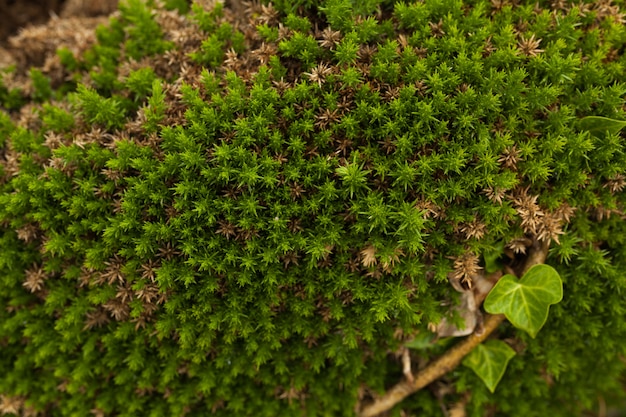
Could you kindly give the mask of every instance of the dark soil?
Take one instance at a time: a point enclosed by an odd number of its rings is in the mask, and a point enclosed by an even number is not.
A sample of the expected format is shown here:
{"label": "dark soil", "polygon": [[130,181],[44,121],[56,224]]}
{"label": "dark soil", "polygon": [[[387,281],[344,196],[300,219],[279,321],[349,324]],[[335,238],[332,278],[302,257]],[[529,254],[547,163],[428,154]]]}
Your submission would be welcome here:
{"label": "dark soil", "polygon": [[0,0],[0,45],[4,44],[9,37],[18,33],[19,29],[29,24],[33,25],[42,24],[49,20],[51,13],[60,14],[65,0]]}

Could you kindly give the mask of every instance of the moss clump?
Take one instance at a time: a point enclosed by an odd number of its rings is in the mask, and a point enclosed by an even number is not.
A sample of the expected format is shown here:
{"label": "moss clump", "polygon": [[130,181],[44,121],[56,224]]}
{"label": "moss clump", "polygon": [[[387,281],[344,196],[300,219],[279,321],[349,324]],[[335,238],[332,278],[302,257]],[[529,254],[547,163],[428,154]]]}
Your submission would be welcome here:
{"label": "moss clump", "polygon": [[[401,377],[402,369],[393,352],[447,315],[457,297],[447,279],[471,286],[473,276],[483,269],[516,267],[533,241],[552,242],[548,259],[565,281],[565,301],[553,307],[547,325],[534,340],[508,325],[497,334],[519,351],[493,395],[467,367],[455,370],[430,391],[420,392],[392,412],[437,416],[444,407],[462,404],[471,415],[571,416],[624,395],[626,230],[625,213],[626,160],[623,131],[590,134],[578,121],[587,115],[626,120],[626,34],[622,4],[427,0],[419,3],[336,0],[243,5],[237,13],[217,3],[198,1],[188,11],[183,3],[146,4],[137,0],[124,3],[107,27],[97,29],[97,41],[76,54],[65,48],[42,69],[5,71],[0,88],[0,190],[0,373],[1,413],[31,415],[163,415],[346,416]],[[447,341],[413,353],[414,361],[424,361],[446,350]]]}

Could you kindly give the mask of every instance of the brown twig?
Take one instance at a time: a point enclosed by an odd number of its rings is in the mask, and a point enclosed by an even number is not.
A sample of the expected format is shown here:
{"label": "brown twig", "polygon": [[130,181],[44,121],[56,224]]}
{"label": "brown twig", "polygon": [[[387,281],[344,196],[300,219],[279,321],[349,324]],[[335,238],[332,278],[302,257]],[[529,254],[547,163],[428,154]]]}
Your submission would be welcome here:
{"label": "brown twig", "polygon": [[[475,347],[488,338],[490,334],[494,331],[505,318],[505,315],[494,315],[486,314],[482,334],[472,334],[449,350],[442,356],[432,362],[414,376],[412,382],[407,379],[397,384],[381,397],[372,403],[364,407],[359,413],[359,417],[372,417],[389,410],[409,395],[425,387],[457,367],[465,356],[471,352]],[[521,277],[533,266],[544,263],[548,253],[549,243],[545,242],[535,242],[532,247],[522,267],[517,274]]]}

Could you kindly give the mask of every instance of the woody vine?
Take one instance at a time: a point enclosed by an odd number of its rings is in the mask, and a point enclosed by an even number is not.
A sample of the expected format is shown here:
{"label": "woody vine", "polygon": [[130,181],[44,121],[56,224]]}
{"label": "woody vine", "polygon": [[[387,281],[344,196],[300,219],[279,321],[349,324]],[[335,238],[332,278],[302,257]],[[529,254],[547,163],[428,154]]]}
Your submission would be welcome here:
{"label": "woody vine", "polygon": [[[493,391],[504,373],[508,360],[516,353],[503,342],[494,340],[491,344],[479,345],[486,340],[506,317],[517,327],[526,330],[534,337],[546,320],[549,305],[560,301],[562,297],[562,283],[556,272],[550,267],[543,264],[547,255],[548,245],[544,243],[534,242],[520,272],[521,278],[518,283],[513,275],[505,275],[487,296],[485,308],[488,312],[479,331],[475,332],[414,375],[409,373],[406,380],[397,384],[372,403],[364,406],[359,413],[359,417],[372,417],[390,409],[411,394],[423,388],[452,370],[461,363],[464,357],[470,355],[465,361],[489,387]],[[523,292],[537,293],[537,297],[523,297]],[[517,291],[522,297],[514,297]]]}

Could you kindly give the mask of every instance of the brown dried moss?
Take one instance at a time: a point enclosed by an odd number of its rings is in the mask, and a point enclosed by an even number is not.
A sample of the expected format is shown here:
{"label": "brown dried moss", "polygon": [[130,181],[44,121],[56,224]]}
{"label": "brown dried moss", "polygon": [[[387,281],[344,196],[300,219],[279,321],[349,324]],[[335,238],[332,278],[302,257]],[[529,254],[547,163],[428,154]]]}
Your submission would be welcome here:
{"label": "brown dried moss", "polygon": [[106,17],[117,9],[118,0],[22,0],[18,1],[0,0],[0,68],[16,63],[20,69],[27,69],[32,66],[43,66],[45,70],[52,71],[59,66],[55,53],[56,49],[63,46],[75,53],[81,53],[94,43],[95,39],[93,32],[97,25],[106,22]]}

